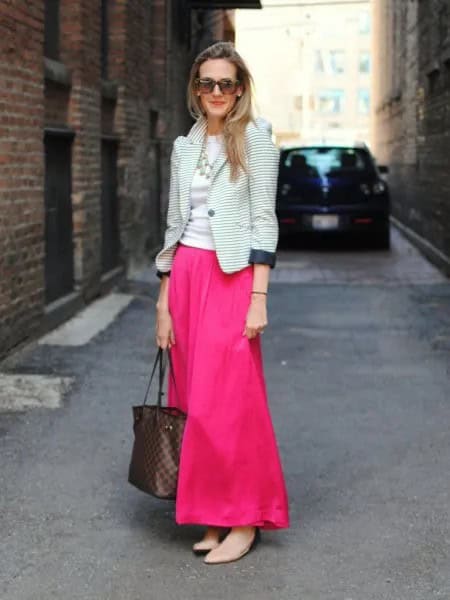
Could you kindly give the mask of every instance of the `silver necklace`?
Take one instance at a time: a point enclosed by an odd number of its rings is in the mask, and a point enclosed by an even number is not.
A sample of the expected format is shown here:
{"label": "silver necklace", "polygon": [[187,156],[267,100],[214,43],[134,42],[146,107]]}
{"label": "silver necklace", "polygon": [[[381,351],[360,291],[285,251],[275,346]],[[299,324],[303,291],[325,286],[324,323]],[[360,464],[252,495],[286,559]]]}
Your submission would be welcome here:
{"label": "silver necklace", "polygon": [[207,135],[205,135],[202,145],[201,153],[200,154],[196,168],[201,176],[205,177],[208,181],[210,179],[214,162],[212,164],[209,162],[206,143],[207,139]]}

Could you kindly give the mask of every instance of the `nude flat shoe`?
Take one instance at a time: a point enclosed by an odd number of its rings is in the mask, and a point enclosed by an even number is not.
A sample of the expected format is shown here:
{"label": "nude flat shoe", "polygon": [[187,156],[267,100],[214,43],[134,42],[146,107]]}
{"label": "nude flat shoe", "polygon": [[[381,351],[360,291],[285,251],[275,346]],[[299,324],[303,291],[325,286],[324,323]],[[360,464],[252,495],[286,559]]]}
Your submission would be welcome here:
{"label": "nude flat shoe", "polygon": [[259,543],[261,538],[260,529],[256,526],[254,536],[251,542],[244,550],[240,552],[236,555],[226,555],[220,553],[220,548],[214,549],[212,550],[205,556],[204,561],[205,564],[213,565],[222,564],[233,562],[238,560],[242,558],[255,548],[258,543]]}
{"label": "nude flat shoe", "polygon": [[197,555],[205,555],[220,545],[220,536],[222,535],[219,531],[219,540],[208,540],[206,541],[202,540],[192,545],[192,551]]}
{"label": "nude flat shoe", "polygon": [[212,542],[199,542],[193,545],[192,550],[196,555],[205,555],[216,548],[220,545],[219,541],[215,542],[215,543],[211,541]]}

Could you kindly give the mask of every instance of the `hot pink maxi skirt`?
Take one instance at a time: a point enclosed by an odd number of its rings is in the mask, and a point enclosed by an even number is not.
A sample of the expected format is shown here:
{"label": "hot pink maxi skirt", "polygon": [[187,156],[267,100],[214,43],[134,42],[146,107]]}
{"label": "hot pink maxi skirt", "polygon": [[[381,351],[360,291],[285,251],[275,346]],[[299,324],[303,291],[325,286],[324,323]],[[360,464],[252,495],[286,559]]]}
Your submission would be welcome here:
{"label": "hot pink maxi skirt", "polygon": [[194,524],[226,527],[252,525],[267,529],[285,528],[289,526],[287,494],[278,449],[267,401],[260,336],[250,340],[243,334],[253,280],[253,265],[231,274],[221,271],[215,251],[178,244],[171,269],[169,292],[169,305],[175,336],[175,344],[171,350],[175,382],[168,378],[168,402],[170,406],[177,406],[188,414],[182,443],[175,519],[178,524]]}

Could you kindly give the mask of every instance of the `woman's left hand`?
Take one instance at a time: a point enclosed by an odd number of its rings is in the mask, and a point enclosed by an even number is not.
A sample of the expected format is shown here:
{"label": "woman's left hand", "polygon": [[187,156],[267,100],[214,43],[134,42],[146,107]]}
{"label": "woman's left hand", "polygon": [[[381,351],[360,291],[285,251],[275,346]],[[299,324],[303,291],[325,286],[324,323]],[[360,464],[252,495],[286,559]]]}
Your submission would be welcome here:
{"label": "woman's left hand", "polygon": [[258,294],[259,295],[252,295],[252,297],[248,311],[246,320],[246,324],[242,335],[246,335],[250,339],[255,338],[258,334],[263,332],[268,323],[267,316],[266,297]]}

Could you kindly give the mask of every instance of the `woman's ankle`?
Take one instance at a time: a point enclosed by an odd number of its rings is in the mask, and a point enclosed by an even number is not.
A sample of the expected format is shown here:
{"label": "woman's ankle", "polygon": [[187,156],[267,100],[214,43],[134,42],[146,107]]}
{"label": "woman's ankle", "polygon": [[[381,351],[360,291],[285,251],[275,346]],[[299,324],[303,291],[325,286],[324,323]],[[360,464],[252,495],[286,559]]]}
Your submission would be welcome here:
{"label": "woman's ankle", "polygon": [[204,537],[217,537],[220,535],[221,529],[221,528],[214,526],[207,526],[204,535]]}
{"label": "woman's ankle", "polygon": [[254,534],[256,531],[256,526],[252,526],[250,525],[248,526],[236,526],[231,528],[231,532],[246,534]]}

